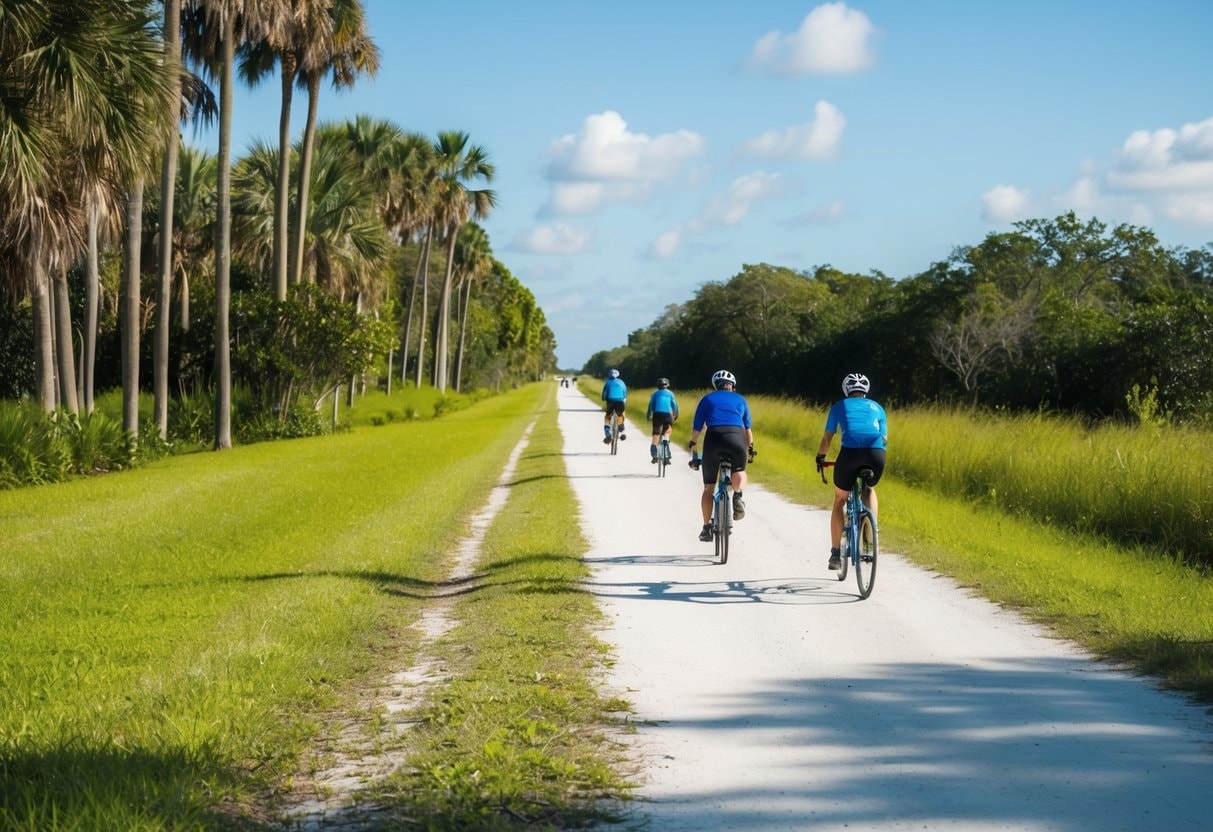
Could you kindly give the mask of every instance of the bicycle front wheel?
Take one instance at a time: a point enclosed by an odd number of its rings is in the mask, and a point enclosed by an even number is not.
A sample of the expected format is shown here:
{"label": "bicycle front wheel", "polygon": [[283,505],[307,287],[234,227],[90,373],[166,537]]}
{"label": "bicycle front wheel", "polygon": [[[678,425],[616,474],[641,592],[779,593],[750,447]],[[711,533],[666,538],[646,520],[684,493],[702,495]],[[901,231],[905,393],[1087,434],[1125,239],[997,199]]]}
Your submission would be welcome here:
{"label": "bicycle front wheel", "polygon": [[860,520],[858,540],[858,549],[856,561],[856,577],[860,598],[865,599],[869,597],[873,589],[876,572],[878,551],[878,531],[877,526],[871,514],[865,511],[861,516]]}

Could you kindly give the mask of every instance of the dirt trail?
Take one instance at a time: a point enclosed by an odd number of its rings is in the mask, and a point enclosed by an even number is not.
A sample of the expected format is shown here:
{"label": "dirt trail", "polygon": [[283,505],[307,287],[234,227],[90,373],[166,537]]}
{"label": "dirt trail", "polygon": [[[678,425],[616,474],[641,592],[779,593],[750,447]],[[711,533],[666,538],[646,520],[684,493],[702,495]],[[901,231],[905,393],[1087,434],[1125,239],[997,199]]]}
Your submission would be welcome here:
{"label": "dirt trail", "polygon": [[[579,499],[594,572],[592,585],[612,623],[602,636],[617,649],[611,681],[635,706],[640,727],[635,749],[646,762],[645,813],[658,830],[786,829],[1163,830],[1209,828],[1213,814],[1213,722],[1204,710],[1089,658],[1069,644],[954,585],[951,581],[882,552],[873,598],[858,602],[853,579],[840,584],[826,568],[828,514],[796,505],[752,485],[746,489],[748,513],[738,524],[728,565],[714,564],[711,545],[697,542],[699,481],[680,448],[667,478],[659,479],[648,460],[648,428],[631,425],[616,457],[602,444],[601,409],[575,389],[561,389],[558,401],[569,474]],[[761,451],[761,414],[756,415],[757,443]],[[695,402],[681,402],[689,417]]]}

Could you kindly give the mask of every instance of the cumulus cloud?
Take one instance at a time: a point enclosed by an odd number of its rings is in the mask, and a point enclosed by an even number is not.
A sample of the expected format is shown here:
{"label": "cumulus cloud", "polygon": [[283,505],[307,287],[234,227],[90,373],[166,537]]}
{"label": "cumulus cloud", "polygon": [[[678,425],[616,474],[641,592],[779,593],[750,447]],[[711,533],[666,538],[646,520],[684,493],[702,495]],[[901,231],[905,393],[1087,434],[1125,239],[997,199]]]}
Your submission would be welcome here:
{"label": "cumulus cloud", "polygon": [[1213,192],[1213,117],[1200,122],[1185,124],[1178,130],[1167,128],[1154,131],[1139,130],[1131,134],[1122,146],[1117,163],[1108,174],[1108,182],[1112,187],[1134,191],[1163,192]]}
{"label": "cumulus cloud", "polygon": [[845,2],[834,2],[817,6],[806,17],[797,32],[785,34],[778,30],[771,31],[756,42],[747,60],[747,65],[752,68],[784,76],[820,73],[841,74],[857,72],[866,68],[874,62],[873,42],[876,31],[868,17],[862,12],[848,7]]}
{"label": "cumulus cloud", "polygon": [[549,144],[546,176],[552,184],[551,194],[543,213],[551,215],[572,215],[593,213],[610,202],[643,200],[648,197],[654,184],[680,175],[686,162],[704,151],[707,143],[699,134],[684,130],[652,136],[630,130],[619,112],[607,111],[586,117],[579,132],[562,136]]}
{"label": "cumulus cloud", "polygon": [[787,189],[787,179],[781,175],[759,171],[738,178],[723,190],[711,197],[698,214],[687,222],[664,232],[652,241],[646,252],[651,259],[667,259],[675,255],[688,237],[700,234],[713,228],[738,225],[759,204],[784,193]]}
{"label": "cumulus cloud", "polygon": [[998,185],[982,194],[983,218],[991,222],[1009,222],[1025,218],[1030,196],[1029,191],[1008,185]]}
{"label": "cumulus cloud", "polygon": [[770,160],[830,160],[837,157],[846,120],[840,111],[826,100],[820,100],[815,106],[813,120],[805,124],[793,126],[782,130],[771,130],[745,142],[739,150],[743,155]]}
{"label": "cumulus cloud", "polygon": [[511,250],[539,254],[568,255],[585,253],[594,250],[594,233],[591,229],[567,224],[558,223],[549,225],[540,225],[528,231],[520,232],[514,237],[509,246]]}

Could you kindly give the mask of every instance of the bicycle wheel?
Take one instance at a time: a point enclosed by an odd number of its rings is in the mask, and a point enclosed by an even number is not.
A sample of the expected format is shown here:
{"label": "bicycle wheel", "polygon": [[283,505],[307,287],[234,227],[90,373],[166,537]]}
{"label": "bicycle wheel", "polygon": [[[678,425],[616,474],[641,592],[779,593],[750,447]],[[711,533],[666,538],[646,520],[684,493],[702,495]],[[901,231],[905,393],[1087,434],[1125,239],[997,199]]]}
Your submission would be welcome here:
{"label": "bicycle wheel", "polygon": [[841,582],[847,578],[850,562],[850,547],[849,542],[850,532],[848,528],[844,528],[840,546],[841,551],[840,566],[836,574],[837,580]]}
{"label": "bicycle wheel", "polygon": [[610,455],[617,455],[619,439],[619,425],[617,420],[612,420]]}
{"label": "bicycle wheel", "polygon": [[869,597],[873,589],[876,572],[878,551],[878,531],[876,523],[868,511],[861,513],[859,528],[858,542],[859,546],[855,566],[857,584],[861,600]]}
{"label": "bicycle wheel", "polygon": [[731,506],[731,500],[727,492],[722,498],[717,500],[715,515],[716,524],[715,533],[717,555],[721,564],[725,564],[728,560],[732,521]]}

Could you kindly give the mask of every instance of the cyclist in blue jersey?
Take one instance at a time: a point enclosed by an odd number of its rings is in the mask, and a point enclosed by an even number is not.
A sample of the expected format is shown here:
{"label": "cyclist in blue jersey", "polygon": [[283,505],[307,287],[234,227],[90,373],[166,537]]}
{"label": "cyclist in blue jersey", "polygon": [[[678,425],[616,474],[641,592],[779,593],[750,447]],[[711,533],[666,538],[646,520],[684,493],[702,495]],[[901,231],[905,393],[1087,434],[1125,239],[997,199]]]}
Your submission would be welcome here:
{"label": "cyclist in blue jersey", "polygon": [[672,430],[673,423],[678,417],[679,413],[678,406],[675,396],[669,389],[669,380],[665,378],[660,378],[657,384],[657,388],[651,396],[646,412],[646,420],[651,420],[653,427],[650,451],[652,463],[656,463],[658,459],[658,445],[662,437],[668,437]]}
{"label": "cyclist in blue jersey", "polygon": [[[713,391],[701,398],[696,408],[689,445],[693,455],[690,467],[701,470],[704,486],[701,498],[702,528],[698,539],[704,542],[712,542],[710,521],[713,503],[713,491],[719,472],[719,452],[724,451],[730,454],[732,467],[733,515],[738,521],[744,517],[746,509],[742,493],[746,483],[746,461],[752,461],[755,455],[750,411],[746,400],[735,391],[736,377],[727,370],[718,370],[712,377]],[[695,453],[698,438],[701,432],[705,435],[702,457]]]}
{"label": "cyclist in blue jersey", "polygon": [[600,397],[606,402],[606,411],[604,419],[604,444],[611,444],[611,429],[613,417],[617,414],[620,427],[620,440],[625,440],[624,429],[624,416],[627,392],[626,384],[621,380],[618,369],[610,369]]}
{"label": "cyclist in blue jersey", "polygon": [[[835,434],[841,431],[841,447],[835,462],[833,480],[836,489],[831,519],[831,544],[828,568],[835,571],[841,567],[840,543],[844,524],[844,505],[856,481],[858,469],[869,466],[874,472],[872,487],[879,481],[885,466],[887,438],[887,419],[884,409],[876,402],[867,398],[870,387],[870,380],[862,374],[850,373],[843,379],[842,386],[845,398],[835,403],[829,412],[823,437],[815,460],[820,471]],[[874,487],[865,490],[864,501],[875,517],[877,513],[877,497]]]}

